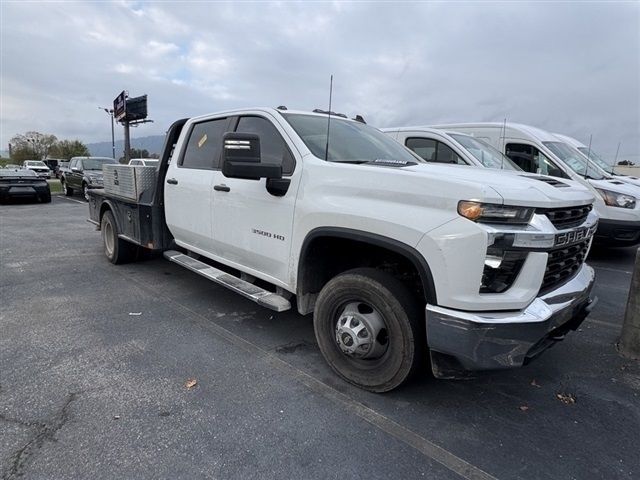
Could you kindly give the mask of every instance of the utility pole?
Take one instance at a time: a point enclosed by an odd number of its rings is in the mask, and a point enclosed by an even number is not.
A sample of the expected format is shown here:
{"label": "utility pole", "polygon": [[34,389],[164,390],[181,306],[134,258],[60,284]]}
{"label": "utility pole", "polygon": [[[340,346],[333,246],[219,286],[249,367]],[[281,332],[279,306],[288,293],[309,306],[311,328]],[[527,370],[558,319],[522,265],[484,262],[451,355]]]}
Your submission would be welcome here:
{"label": "utility pole", "polygon": [[104,107],[97,107],[100,109],[104,110],[110,116],[111,120],[111,125],[112,147],[112,156],[115,160],[115,145],[114,124],[114,113],[113,109],[109,109]]}
{"label": "utility pole", "polygon": [[124,152],[125,164],[129,165],[130,157],[130,128],[129,121],[125,116],[124,125]]}

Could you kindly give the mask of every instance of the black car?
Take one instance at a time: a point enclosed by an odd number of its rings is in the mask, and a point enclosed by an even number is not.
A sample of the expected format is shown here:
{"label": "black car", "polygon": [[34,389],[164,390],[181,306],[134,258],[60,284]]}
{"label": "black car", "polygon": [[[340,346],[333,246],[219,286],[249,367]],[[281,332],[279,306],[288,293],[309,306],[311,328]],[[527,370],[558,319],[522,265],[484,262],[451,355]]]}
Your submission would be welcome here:
{"label": "black car", "polygon": [[35,198],[44,203],[51,203],[51,194],[49,185],[46,179],[39,177],[34,171],[25,169],[0,169],[0,203],[3,203],[10,199],[25,198]]}

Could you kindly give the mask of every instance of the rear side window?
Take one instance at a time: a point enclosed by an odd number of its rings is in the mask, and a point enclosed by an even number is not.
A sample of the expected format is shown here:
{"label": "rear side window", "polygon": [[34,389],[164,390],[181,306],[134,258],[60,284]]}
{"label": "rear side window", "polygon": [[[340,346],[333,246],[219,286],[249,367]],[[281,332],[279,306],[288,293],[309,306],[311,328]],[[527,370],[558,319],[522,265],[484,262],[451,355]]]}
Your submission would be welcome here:
{"label": "rear side window", "polygon": [[406,139],[405,145],[425,160],[429,162],[445,163],[454,164],[467,165],[467,163],[454,152],[450,147],[443,143],[432,139],[415,137]]}
{"label": "rear side window", "polygon": [[270,164],[282,165],[283,176],[292,174],[295,166],[295,161],[284,140],[273,124],[262,117],[248,116],[240,118],[236,130],[239,133],[249,133],[259,135],[260,139],[261,163]]}
{"label": "rear side window", "polygon": [[223,136],[227,129],[228,122],[228,118],[222,118],[201,122],[196,124],[192,127],[185,151],[179,166],[184,168],[203,169],[214,169],[219,168],[221,147]]}
{"label": "rear side window", "polygon": [[564,178],[568,178],[564,171],[557,166],[554,162],[532,145],[524,144],[508,143],[505,148],[505,153],[510,159],[526,172],[535,173]]}

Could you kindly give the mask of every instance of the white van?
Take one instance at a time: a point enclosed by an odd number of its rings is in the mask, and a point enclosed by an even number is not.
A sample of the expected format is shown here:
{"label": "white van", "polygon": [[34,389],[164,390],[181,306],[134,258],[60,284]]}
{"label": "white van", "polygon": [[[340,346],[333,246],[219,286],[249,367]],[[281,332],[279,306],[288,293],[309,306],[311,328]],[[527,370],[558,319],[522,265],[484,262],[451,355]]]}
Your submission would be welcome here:
{"label": "white van", "polygon": [[640,178],[634,176],[617,173],[614,169],[614,166],[609,164],[604,160],[594,151],[574,138],[556,133],[552,134],[571,147],[575,148],[592,162],[603,170],[617,180],[640,187]]}
{"label": "white van", "polygon": [[513,123],[499,123],[473,123],[440,125],[431,127],[441,130],[465,133],[490,144],[505,154],[524,171],[578,181],[591,190],[596,195],[595,209],[601,218],[596,236],[598,242],[608,246],[632,246],[640,243],[640,188],[612,178],[591,162],[587,165],[586,157],[576,152],[550,133],[534,127]]}

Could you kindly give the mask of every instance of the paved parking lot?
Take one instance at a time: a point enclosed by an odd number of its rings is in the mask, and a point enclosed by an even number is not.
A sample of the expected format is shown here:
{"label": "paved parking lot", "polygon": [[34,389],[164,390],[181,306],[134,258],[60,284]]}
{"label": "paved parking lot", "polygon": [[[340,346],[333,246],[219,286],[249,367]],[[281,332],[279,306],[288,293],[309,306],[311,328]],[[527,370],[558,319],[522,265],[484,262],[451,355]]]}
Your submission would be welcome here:
{"label": "paved parking lot", "polygon": [[[640,365],[617,355],[616,348],[633,267],[634,249],[592,252],[591,262],[598,272],[595,294],[601,299],[591,317],[566,340],[523,369],[489,374],[469,381],[438,381],[423,377],[390,394],[377,395],[357,390],[338,379],[323,362],[314,340],[311,319],[291,311],[276,315],[159,257],[124,266],[113,266],[103,257],[100,234],[86,220],[88,207],[77,198],[54,197],[52,204],[0,205],[0,468],[3,478],[260,478],[601,479],[640,479],[638,436],[640,429]],[[188,378],[198,381],[190,390],[184,386]]]}

